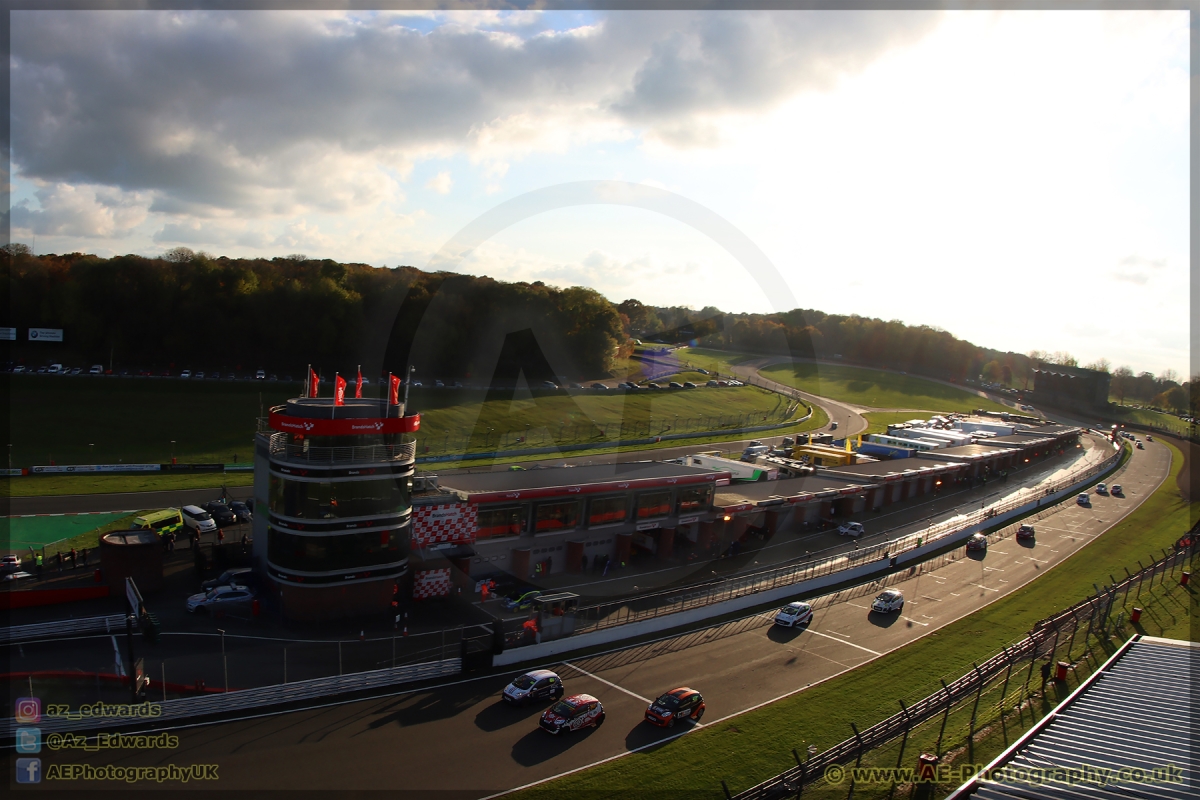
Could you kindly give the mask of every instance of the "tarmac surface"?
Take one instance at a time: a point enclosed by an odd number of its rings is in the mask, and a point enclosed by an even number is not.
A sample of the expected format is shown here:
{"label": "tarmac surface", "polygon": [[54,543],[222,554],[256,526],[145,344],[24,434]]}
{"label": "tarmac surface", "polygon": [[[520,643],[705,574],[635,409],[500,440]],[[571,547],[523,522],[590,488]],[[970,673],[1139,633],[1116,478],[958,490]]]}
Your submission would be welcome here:
{"label": "tarmac surface", "polygon": [[[771,625],[772,611],[597,655],[536,665],[557,669],[570,693],[594,693],[604,704],[607,722],[600,728],[556,739],[536,728],[542,705],[511,709],[499,701],[499,692],[513,675],[486,675],[378,698],[216,724],[178,728],[179,748],[169,751],[118,751],[103,753],[42,753],[45,761],[151,765],[198,762],[219,764],[221,789],[439,790],[438,797],[486,797],[655,745],[687,732],[690,723],[671,729],[654,728],[641,721],[647,701],[673,686],[689,685],[703,693],[709,710],[702,724],[709,725],[826,679],[909,643],[1013,591],[1069,557],[1137,507],[1169,474],[1170,451],[1156,442],[1137,452],[1109,481],[1124,484],[1125,497],[1096,497],[1089,508],[1066,502],[1036,521],[1037,541],[1017,543],[1011,534],[1015,525],[994,536],[987,552],[966,554],[963,548],[890,578],[817,599],[815,621],[801,629],[782,629]],[[870,613],[870,599],[885,585],[903,590],[907,603],[899,616]],[[722,776],[711,775],[714,788]]]}

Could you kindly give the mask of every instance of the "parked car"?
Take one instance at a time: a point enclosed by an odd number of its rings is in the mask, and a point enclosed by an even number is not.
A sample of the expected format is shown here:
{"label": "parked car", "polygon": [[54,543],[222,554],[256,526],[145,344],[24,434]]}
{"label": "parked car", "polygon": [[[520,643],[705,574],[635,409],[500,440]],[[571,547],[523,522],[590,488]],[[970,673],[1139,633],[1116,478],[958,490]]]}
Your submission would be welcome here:
{"label": "parked car", "polygon": [[19,556],[12,554],[6,554],[0,558],[0,569],[6,572],[18,571],[21,567],[21,562]]}
{"label": "parked car", "polygon": [[82,373],[82,367],[75,367],[70,369],[69,374],[72,375],[78,375]]}
{"label": "parked car", "polygon": [[875,612],[884,613],[900,612],[903,608],[904,602],[902,591],[895,589],[889,589],[880,593],[872,603],[871,610]]}
{"label": "parked car", "polygon": [[710,374],[708,370],[702,368],[698,368],[696,371],[701,374],[705,374],[706,375]]}
{"label": "parked car", "polygon": [[435,380],[434,385],[435,388],[444,388],[445,386],[444,382],[440,380]]}
{"label": "parked car", "polygon": [[205,380],[205,371],[197,371],[192,378],[195,380]]}
{"label": "parked car", "polygon": [[606,390],[608,387],[604,384],[599,382],[591,384],[590,388],[594,390]]}
{"label": "parked car", "polygon": [[680,389],[684,388],[683,384],[677,382],[671,381],[673,382],[669,382],[668,388],[675,389]]}
{"label": "parked car", "polygon": [[1110,492],[1114,496],[1120,497],[1123,496],[1123,487],[1119,484],[1114,484],[1111,488]]}
{"label": "parked car", "polygon": [[1096,485],[1095,488],[1096,493],[1100,495],[1108,495],[1108,489],[1105,483],[1101,482]]}
{"label": "parked car", "polygon": [[255,372],[255,380],[265,380],[267,376],[265,370],[260,369]]}
{"label": "parked car", "polygon": [[206,592],[219,586],[228,586],[239,582],[237,579],[244,575],[252,572],[252,568],[238,568],[226,570],[219,577],[205,581],[201,583],[201,588]]}
{"label": "parked car", "polygon": [[710,380],[706,382],[706,386],[709,387],[717,387],[720,385],[718,381],[714,380]]}
{"label": "parked car", "polygon": [[89,375],[103,375],[105,371],[102,365],[97,364],[92,366],[89,370]]}
{"label": "parked car", "polygon": [[185,370],[179,374],[179,379],[192,379],[192,374],[189,370]]}
{"label": "parked car", "polygon": [[218,380],[222,377],[221,376],[220,372],[214,371],[208,378],[214,380]]}
{"label": "parked car", "polygon": [[193,505],[185,505],[180,509],[185,527],[194,530],[197,535],[217,531],[217,524],[213,519],[211,514],[203,508]]}
{"label": "parked car", "polygon": [[250,603],[254,598],[254,592],[246,587],[230,585],[231,586],[219,586],[207,591],[190,596],[185,603],[188,613],[194,613],[201,611],[211,612],[216,609],[239,608]]}
{"label": "parked car", "polygon": [[581,694],[565,698],[556,703],[542,715],[539,724],[542,729],[553,734],[565,734],[590,726],[598,727],[603,724],[605,715],[600,701],[592,695]]}
{"label": "parked car", "polygon": [[201,506],[210,513],[217,526],[223,528],[236,524],[237,520],[235,515],[231,508],[226,504],[218,501],[210,501]]}
{"label": "parked car", "polygon": [[987,536],[981,533],[976,533],[969,538],[966,544],[967,551],[986,551],[988,544]]}
{"label": "parked car", "polygon": [[649,704],[645,713],[645,719],[652,724],[662,727],[673,727],[678,720],[689,719],[698,722],[703,715],[706,707],[703,698],[699,692],[686,687],[681,687],[665,693]]}
{"label": "parked car", "polygon": [[247,523],[252,522],[252,513],[246,503],[241,501],[234,501],[229,504],[230,510],[234,515],[237,522],[242,523]]}
{"label": "parked car", "polygon": [[683,384],[683,388],[688,389],[693,389],[697,388],[697,384],[693,382],[686,382]]}
{"label": "parked car", "polygon": [[794,602],[779,610],[774,619],[774,624],[786,627],[792,627],[805,624],[811,621],[813,617],[813,611],[810,604],[803,602]]}
{"label": "parked car", "polygon": [[236,373],[231,372],[227,373],[224,379],[227,381],[236,381],[237,377]]}
{"label": "parked car", "polygon": [[540,669],[522,674],[513,680],[502,692],[502,699],[506,702],[516,705],[524,705],[534,701],[549,698],[557,700],[562,697],[565,691],[563,682],[557,674],[549,670]]}
{"label": "parked car", "polygon": [[658,384],[654,382],[649,382],[651,383],[646,384],[646,388],[653,390],[657,390],[661,388]]}
{"label": "parked car", "polygon": [[1021,524],[1016,533],[1016,540],[1030,540],[1035,539],[1035,527],[1029,524]]}
{"label": "parked car", "polygon": [[858,522],[847,522],[838,527],[838,534],[845,536],[857,537],[863,535],[865,532],[864,526]]}
{"label": "parked car", "polygon": [[509,598],[505,598],[502,602],[502,606],[507,610],[512,611],[518,611],[527,610],[532,607],[533,601],[542,593],[537,590],[532,590]]}

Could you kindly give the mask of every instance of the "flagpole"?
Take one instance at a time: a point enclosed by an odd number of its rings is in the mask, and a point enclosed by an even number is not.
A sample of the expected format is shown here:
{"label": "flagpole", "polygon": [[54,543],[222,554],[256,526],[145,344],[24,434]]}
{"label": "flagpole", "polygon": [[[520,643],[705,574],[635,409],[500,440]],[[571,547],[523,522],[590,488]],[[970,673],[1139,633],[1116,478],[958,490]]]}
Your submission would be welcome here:
{"label": "flagpole", "polygon": [[304,397],[309,399],[309,387],[311,383],[311,377],[312,373],[311,364],[308,364],[304,379]]}
{"label": "flagpole", "polygon": [[410,385],[412,379],[412,375],[415,371],[415,367],[411,365],[408,369],[408,373],[405,377],[404,410],[407,411],[407,403]]}
{"label": "flagpole", "polygon": [[335,371],[334,392],[333,404],[331,406],[331,419],[336,419],[337,394],[339,373]]}
{"label": "flagpole", "polygon": [[392,384],[392,373],[389,371],[388,376],[385,400],[385,418],[390,417],[390,403]]}

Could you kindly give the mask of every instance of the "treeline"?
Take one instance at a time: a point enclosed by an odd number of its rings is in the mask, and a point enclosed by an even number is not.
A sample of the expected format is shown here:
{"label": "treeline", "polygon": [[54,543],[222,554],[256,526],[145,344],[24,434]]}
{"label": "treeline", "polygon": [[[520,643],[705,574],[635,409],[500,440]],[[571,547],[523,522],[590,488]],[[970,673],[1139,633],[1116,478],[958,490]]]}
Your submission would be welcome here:
{"label": "treeline", "polygon": [[[363,366],[366,374],[403,373],[409,363],[424,377],[488,379],[502,361],[510,371],[525,368],[528,380],[568,376],[590,377],[607,373],[627,339],[617,308],[597,292],[583,288],[556,289],[539,283],[502,283],[489,278],[447,273],[428,273],[409,267],[390,269],[304,258],[232,259],[175,251],[166,259],[126,255],[107,259],[83,254],[32,256],[26,253],[0,252],[0,287],[8,304],[8,326],[64,328],[64,348],[88,363],[113,363],[119,368],[264,369],[298,376],[308,362],[327,374]],[[15,352],[45,354],[47,344],[16,342]]]}
{"label": "treeline", "polygon": [[[229,259],[178,248],[157,259],[128,255],[108,259],[82,254],[33,256],[21,245],[0,247],[0,286],[10,311],[7,326],[64,328],[66,348],[83,361],[128,368],[263,369],[296,376],[310,362],[327,375],[363,364],[365,374],[401,373],[412,364],[423,377],[507,384],[523,373],[526,381],[599,378],[611,373],[615,359],[629,355],[631,339],[677,343],[687,341],[712,347],[834,360],[962,382],[976,377],[1022,389],[1034,388],[1033,370],[1040,361],[1072,362],[1069,354],[1008,353],[982,348],[938,328],[807,309],[771,314],[727,314],[716,308],[652,307],[633,299],[615,305],[592,289],[547,287],[541,283],[508,283],[456,273],[427,273],[411,267],[381,268],[294,256],[269,259]],[[1111,373],[1114,397],[1179,410],[1190,405],[1196,386],[1178,383],[1172,373],[1157,377],[1121,367]],[[17,342],[9,348],[19,356],[46,358],[47,344]]]}

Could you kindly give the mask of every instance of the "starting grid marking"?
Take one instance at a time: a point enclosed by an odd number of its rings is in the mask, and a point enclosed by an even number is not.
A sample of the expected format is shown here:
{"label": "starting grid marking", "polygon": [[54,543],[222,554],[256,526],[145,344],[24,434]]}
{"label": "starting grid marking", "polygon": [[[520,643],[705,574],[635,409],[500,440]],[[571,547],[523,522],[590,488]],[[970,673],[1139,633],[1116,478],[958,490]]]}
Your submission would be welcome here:
{"label": "starting grid marking", "polygon": [[570,662],[563,661],[563,665],[569,667],[586,676],[635,698],[645,703],[650,704],[651,700],[621,686],[596,675],[581,668]]}

